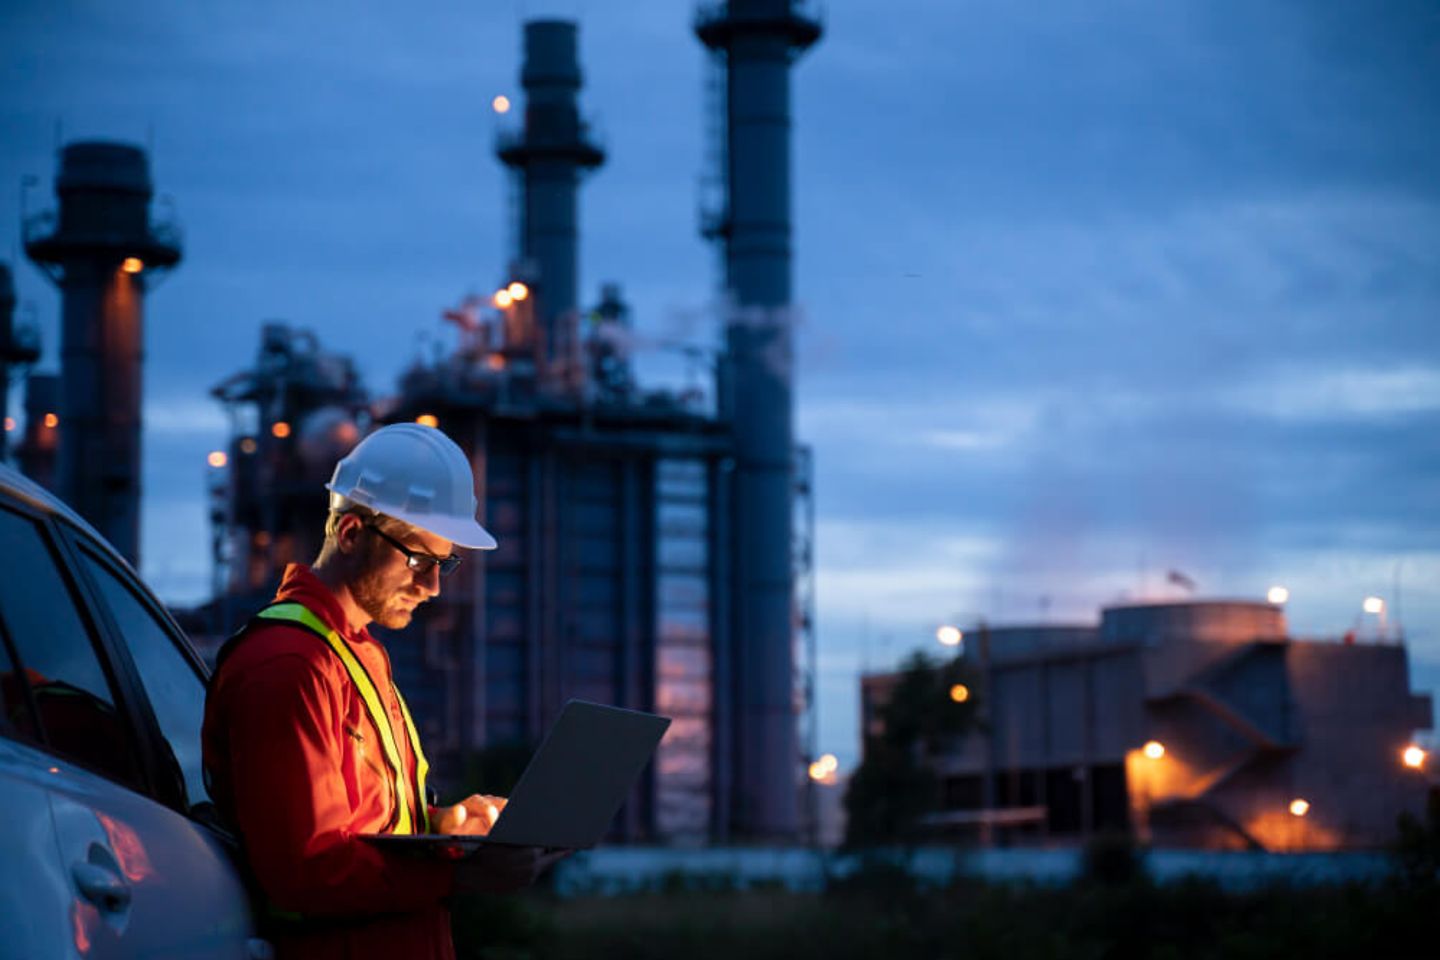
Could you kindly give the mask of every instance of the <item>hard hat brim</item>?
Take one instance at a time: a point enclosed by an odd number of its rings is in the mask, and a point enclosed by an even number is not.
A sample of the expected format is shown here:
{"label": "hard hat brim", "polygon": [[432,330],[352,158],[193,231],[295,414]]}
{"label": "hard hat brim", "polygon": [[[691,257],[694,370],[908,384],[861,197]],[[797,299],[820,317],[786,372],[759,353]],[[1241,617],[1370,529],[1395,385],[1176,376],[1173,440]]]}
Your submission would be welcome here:
{"label": "hard hat brim", "polygon": [[432,514],[416,515],[398,511],[385,513],[394,518],[449,541],[457,546],[470,549],[491,550],[496,549],[498,545],[496,539],[475,520],[442,516]]}

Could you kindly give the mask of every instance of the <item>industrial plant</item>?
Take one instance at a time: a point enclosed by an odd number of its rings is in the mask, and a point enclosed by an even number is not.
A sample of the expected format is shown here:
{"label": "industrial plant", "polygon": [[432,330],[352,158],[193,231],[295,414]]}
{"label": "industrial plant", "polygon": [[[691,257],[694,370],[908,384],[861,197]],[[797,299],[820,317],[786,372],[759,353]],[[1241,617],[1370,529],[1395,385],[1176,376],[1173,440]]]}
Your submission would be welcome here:
{"label": "industrial plant", "polygon": [[[1187,602],[1121,605],[1103,610],[1099,624],[945,628],[976,688],[960,683],[949,694],[976,711],[972,725],[926,761],[938,784],[936,808],[919,827],[930,838],[989,845],[1076,843],[1106,832],[1128,834],[1157,847],[1306,851],[1385,847],[1395,835],[1398,812],[1420,813],[1435,783],[1414,734],[1433,726],[1432,698],[1410,691],[1406,650],[1398,632],[1359,640],[1354,633],[1320,640],[1291,637],[1281,601],[1196,600]],[[884,710],[901,676],[882,672],[861,678],[863,737],[867,745],[884,732]]]}
{"label": "industrial plant", "polygon": [[[511,178],[514,246],[487,289],[434,320],[452,329],[455,349],[414,362],[392,387],[372,388],[341,345],[284,322],[264,323],[254,359],[212,389],[233,430],[208,472],[212,599],[176,615],[199,650],[211,654],[271,598],[287,563],[310,563],[321,545],[332,468],[372,428],[409,421],[444,430],[471,458],[481,522],[500,541],[497,551],[472,558],[388,648],[443,793],[501,754],[531,750],[571,697],[662,713],[674,722],[615,828],[614,840],[654,843],[787,842],[816,834],[814,781],[835,782],[835,757],[816,767],[812,453],[794,435],[790,73],[823,28],[799,0],[732,0],[699,6],[692,28],[710,63],[707,169],[701,179],[700,233],[721,255],[719,348],[690,348],[709,380],[700,390],[646,386],[634,368],[635,322],[618,279],[581,281],[579,189],[608,159],[583,112],[579,27],[552,18],[524,24],[519,120],[499,130],[494,153]],[[1280,602],[1212,601],[1108,607],[1097,624],[984,627],[951,630],[974,682],[975,725],[927,760],[941,787],[924,837],[963,844],[1066,844],[1118,829],[1160,846],[1304,850],[1378,846],[1392,835],[1396,811],[1419,809],[1433,782],[1409,738],[1433,724],[1430,697],[1411,693],[1404,644],[1291,637]],[[138,568],[144,295],[183,258],[180,228],[155,198],[146,152],[132,145],[83,140],[60,150],[55,209],[24,220],[24,251],[62,293],[61,375],[33,373],[39,343],[17,313],[9,268],[0,263],[0,412],[21,470],[62,497]],[[879,736],[898,673],[861,678],[862,741]],[[10,375],[27,372],[23,434],[4,405]]]}
{"label": "industrial plant", "polygon": [[[490,297],[472,298],[444,316],[459,336],[456,350],[405,370],[394,393],[370,393],[352,361],[305,330],[266,323],[254,363],[214,387],[235,428],[226,448],[211,454],[213,600],[179,616],[198,648],[211,652],[270,598],[286,564],[315,558],[328,504],[323,486],[336,462],[371,428],[404,419],[445,430],[472,459],[482,522],[499,537],[500,549],[469,564],[389,651],[438,773],[471,770],[485,752],[532,749],[567,699],[579,698],[663,713],[675,720],[644,785],[626,806],[616,838],[673,841],[791,838],[802,828],[802,776],[813,748],[810,457],[794,440],[791,378],[790,69],[822,33],[819,23],[792,0],[735,0],[698,8],[693,29],[711,62],[711,143],[700,227],[724,263],[723,347],[704,353],[713,389],[676,392],[645,388],[631,368],[631,317],[618,283],[605,283],[590,297],[580,282],[578,196],[581,180],[606,162],[580,107],[582,76],[576,23],[541,19],[524,25],[522,122],[499,133],[494,152],[512,176],[515,245]],[[152,186],[144,151],[122,143],[80,142],[64,147],[56,185],[59,211],[28,218],[25,251],[59,285],[64,299],[62,377],[29,376],[21,469],[54,489],[138,565],[141,350],[144,291],[181,259],[181,242],[172,218],[151,215]],[[33,364],[31,341],[11,332],[12,297],[6,297],[5,368]]]}
{"label": "industrial plant", "polygon": [[725,78],[723,205],[707,211],[703,230],[723,248],[728,308],[725,346],[714,363],[715,398],[644,389],[630,366],[631,318],[618,284],[605,283],[588,303],[580,280],[578,194],[582,180],[607,158],[584,120],[577,25],[557,20],[530,21],[524,28],[522,123],[498,135],[494,152],[513,179],[516,246],[490,297],[470,299],[444,316],[459,334],[454,353],[407,369],[394,396],[373,398],[347,358],[328,351],[309,333],[274,324],[264,328],[256,362],[214,390],[237,424],[213,491],[215,601],[193,617],[192,632],[222,639],[267,599],[286,563],[311,560],[319,546],[330,469],[368,427],[407,419],[443,429],[472,457],[482,521],[499,539],[499,549],[468,565],[389,652],[438,771],[455,770],[486,750],[533,746],[570,697],[664,713],[675,720],[644,786],[625,808],[616,838],[678,841],[791,838],[801,826],[802,726],[811,707],[805,657],[811,622],[794,598],[809,585],[807,537],[808,455],[793,442],[790,370],[789,67],[820,29],[785,0],[702,9],[695,30]]}

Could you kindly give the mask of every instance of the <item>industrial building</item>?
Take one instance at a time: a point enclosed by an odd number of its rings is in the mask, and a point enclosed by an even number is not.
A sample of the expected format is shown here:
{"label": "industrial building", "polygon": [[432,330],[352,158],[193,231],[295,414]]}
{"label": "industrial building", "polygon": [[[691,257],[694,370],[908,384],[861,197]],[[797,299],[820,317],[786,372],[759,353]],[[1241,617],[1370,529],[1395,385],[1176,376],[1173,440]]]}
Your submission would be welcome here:
{"label": "industrial building", "polygon": [[[1433,725],[1431,697],[1410,691],[1406,648],[1397,636],[1356,643],[1353,633],[1337,639],[1300,639],[1290,636],[1281,604],[1216,600],[1115,606],[1103,610],[1099,625],[983,627],[964,632],[963,656],[977,682],[975,726],[928,760],[940,783],[939,809],[924,824],[932,834],[970,843],[1036,844],[1079,841],[1097,832],[1122,830],[1156,846],[1290,851],[1380,847],[1393,840],[1400,811],[1420,812],[1435,782],[1429,760],[1410,738]],[[875,674],[861,678],[863,740],[878,735],[898,674]]]}
{"label": "industrial building", "polygon": [[657,712],[675,718],[645,782],[623,811],[616,839],[679,842],[792,839],[802,830],[802,775],[812,750],[809,458],[794,442],[791,390],[790,65],[820,34],[819,24],[790,0],[734,0],[698,9],[694,30],[711,57],[714,142],[701,230],[722,252],[727,310],[712,395],[644,389],[631,369],[631,319],[618,284],[605,283],[588,303],[581,293],[577,194],[582,178],[605,163],[580,110],[581,71],[575,23],[542,19],[524,25],[523,122],[498,134],[496,155],[512,174],[515,248],[490,297],[471,299],[444,317],[459,330],[456,351],[406,370],[394,395],[376,399],[347,358],[283,323],[265,326],[257,361],[215,388],[236,429],[212,476],[216,599],[185,617],[191,634],[215,644],[266,600],[286,562],[314,559],[327,503],[323,484],[336,461],[373,425],[405,419],[440,427],[473,459],[483,524],[499,539],[499,550],[471,558],[389,649],[442,786],[484,753],[532,747],[571,696]]}
{"label": "industrial building", "polygon": [[[84,141],[63,147],[55,186],[59,212],[44,211],[26,219],[22,226],[26,255],[56,284],[62,295],[61,369],[57,404],[44,409],[20,452],[22,468],[33,458],[39,461],[32,476],[42,477],[53,468],[53,490],[110,541],[122,555],[138,567],[140,478],[143,311],[145,292],[181,260],[181,236],[173,217],[152,214],[153,186],[145,153],[135,146],[102,141]],[[7,361],[14,347],[7,342]]]}

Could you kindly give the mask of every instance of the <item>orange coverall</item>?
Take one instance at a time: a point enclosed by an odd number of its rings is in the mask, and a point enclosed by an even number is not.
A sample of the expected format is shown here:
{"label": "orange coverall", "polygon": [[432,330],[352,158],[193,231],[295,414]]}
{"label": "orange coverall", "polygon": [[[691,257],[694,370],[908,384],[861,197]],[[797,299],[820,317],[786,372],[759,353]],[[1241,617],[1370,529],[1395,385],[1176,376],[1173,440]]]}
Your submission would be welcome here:
{"label": "orange coverall", "polygon": [[[383,831],[391,819],[394,789],[379,736],[342,663],[321,638],[296,624],[268,622],[255,626],[231,649],[213,680],[207,700],[203,733],[204,760],[217,808],[239,830],[250,868],[273,909],[301,914],[306,921],[294,930],[283,928],[273,937],[279,958],[454,958],[448,911],[441,901],[453,890],[454,868],[450,863],[388,857],[355,836]],[[344,638],[368,672],[388,710],[406,774],[406,803],[414,804],[415,760],[394,693],[389,655],[367,630],[351,631],[336,599],[305,565],[289,565],[275,600],[301,603]]]}

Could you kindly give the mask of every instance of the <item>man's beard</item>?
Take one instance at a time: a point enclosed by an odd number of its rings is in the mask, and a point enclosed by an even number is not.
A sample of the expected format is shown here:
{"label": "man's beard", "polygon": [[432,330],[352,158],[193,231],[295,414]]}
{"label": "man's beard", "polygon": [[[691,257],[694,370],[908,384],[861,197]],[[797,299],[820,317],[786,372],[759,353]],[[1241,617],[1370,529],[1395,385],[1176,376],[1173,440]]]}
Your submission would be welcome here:
{"label": "man's beard", "polygon": [[373,622],[388,629],[402,629],[409,625],[415,609],[423,599],[410,606],[396,605],[405,595],[404,590],[386,585],[382,574],[372,565],[354,581],[350,589],[352,598]]}

